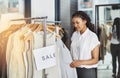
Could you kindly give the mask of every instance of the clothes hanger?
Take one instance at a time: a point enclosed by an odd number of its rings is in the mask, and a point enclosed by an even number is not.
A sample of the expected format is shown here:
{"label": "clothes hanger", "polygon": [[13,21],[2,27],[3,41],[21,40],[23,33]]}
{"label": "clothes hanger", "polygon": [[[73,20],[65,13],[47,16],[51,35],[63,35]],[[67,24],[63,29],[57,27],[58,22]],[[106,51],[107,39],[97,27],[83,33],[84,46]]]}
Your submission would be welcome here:
{"label": "clothes hanger", "polygon": [[38,28],[39,24],[35,24],[35,22],[32,26],[31,30],[34,31]]}
{"label": "clothes hanger", "polygon": [[57,27],[59,31],[59,32],[64,33],[63,29],[58,25],[52,24],[50,25],[49,23],[47,27],[52,30],[55,31],[56,29]]}
{"label": "clothes hanger", "polygon": [[[61,36],[59,34],[55,33],[55,27],[52,26],[51,28],[51,26],[47,24],[46,28],[46,32],[47,31],[56,35],[56,37],[61,38]],[[42,22],[41,24],[39,24],[38,28],[36,28],[35,32],[44,31],[42,24],[43,26]]]}
{"label": "clothes hanger", "polygon": [[36,32],[43,31],[43,24],[41,22],[34,31]]}
{"label": "clothes hanger", "polygon": [[60,35],[56,33],[52,30],[47,27],[47,31],[56,35],[57,38],[61,38],[61,36]]}

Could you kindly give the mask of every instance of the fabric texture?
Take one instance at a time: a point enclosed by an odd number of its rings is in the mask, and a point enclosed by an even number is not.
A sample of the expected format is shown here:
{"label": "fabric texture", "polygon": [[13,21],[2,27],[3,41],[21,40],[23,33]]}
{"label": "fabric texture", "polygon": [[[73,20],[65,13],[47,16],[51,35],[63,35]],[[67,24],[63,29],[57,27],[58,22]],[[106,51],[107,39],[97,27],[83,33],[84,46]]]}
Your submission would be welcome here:
{"label": "fabric texture", "polygon": [[[112,34],[111,43],[114,44],[120,44],[120,43],[117,39],[117,37],[115,31],[117,30],[113,30],[112,32],[112,26],[110,29],[110,33]],[[115,27],[115,29],[116,29],[116,28]],[[114,31],[114,32],[113,33],[113,31]],[[113,35],[114,35],[114,36],[113,37]]]}
{"label": "fabric texture", "polygon": [[[60,66],[59,57],[59,53],[60,52],[56,51],[56,57],[57,65],[53,67],[47,68],[45,70],[45,74],[42,73],[42,71],[37,71],[35,64],[34,56],[32,56],[33,58],[33,78],[42,78],[42,76],[46,74],[47,78],[61,78],[61,74],[60,71],[61,73]],[[33,44],[33,50],[39,48],[44,47],[44,40],[43,42],[44,38],[43,35],[44,37],[44,32],[34,32],[34,37],[33,42],[34,46]],[[51,45],[56,44],[55,39],[56,39],[55,34],[47,32],[46,35],[46,41],[45,39],[46,43],[46,47],[47,46]]]}
{"label": "fabric texture", "polygon": [[[94,48],[98,45],[100,44],[99,39],[98,41],[97,35],[88,29],[81,35],[80,32],[75,31],[72,36],[71,41],[72,41],[71,46],[71,53],[74,61],[75,60],[87,60],[92,58],[92,57],[91,53]],[[97,66],[97,64],[93,64],[95,65],[82,65],[78,67],[92,68],[98,67]]]}
{"label": "fabric texture", "polygon": [[62,77],[60,78],[77,78],[77,73],[75,68],[71,68],[70,65],[71,61],[72,63],[72,58],[70,52],[63,42],[62,41],[61,39],[57,39],[57,44],[59,51],[60,57],[60,61],[61,75]]}

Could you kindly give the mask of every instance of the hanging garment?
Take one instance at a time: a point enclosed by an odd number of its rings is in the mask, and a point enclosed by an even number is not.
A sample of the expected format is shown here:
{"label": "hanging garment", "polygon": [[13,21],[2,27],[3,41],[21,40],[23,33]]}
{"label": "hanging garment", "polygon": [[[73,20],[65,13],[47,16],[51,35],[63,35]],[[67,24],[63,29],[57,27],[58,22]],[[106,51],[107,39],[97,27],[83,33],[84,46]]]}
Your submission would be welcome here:
{"label": "hanging garment", "polygon": [[[59,61],[59,54],[57,50],[56,52],[56,57],[57,65],[56,66],[45,69],[45,73],[47,74],[47,78],[61,78],[60,69],[60,68],[59,64],[60,66]],[[43,40],[44,32],[39,32],[41,31],[37,32],[34,32],[34,39],[33,43],[34,47],[33,49],[37,49],[43,47],[44,45],[43,46],[44,42],[44,40],[43,42],[44,38]],[[47,46],[55,44],[55,38],[56,40],[55,34],[47,32],[46,37],[46,41],[45,39],[46,43],[46,47]],[[34,55],[33,58],[33,78],[42,78],[42,71],[37,71],[35,64]],[[55,73],[57,74],[54,74]]]}
{"label": "hanging garment", "polygon": [[75,70],[75,68],[71,68],[70,65],[71,61],[72,63],[72,58],[70,52],[63,42],[62,41],[61,39],[57,39],[57,45],[59,49],[60,58],[60,62],[61,74],[62,78],[77,78],[76,68]]}
{"label": "hanging garment", "polygon": [[24,34],[28,32],[29,28],[25,27],[20,30],[14,33],[13,40],[13,47],[11,49],[9,55],[10,53],[9,60],[9,64],[7,64],[8,70],[7,69],[8,73],[8,78],[26,78],[26,73],[24,60],[23,53],[25,49],[25,47],[24,43],[25,45],[24,40]]}
{"label": "hanging garment", "polygon": [[100,58],[99,59],[104,61],[105,56],[104,58],[105,54],[106,56],[106,50],[107,38],[106,32],[104,27],[101,27],[100,34],[99,33],[100,37],[99,40],[100,38],[100,44],[101,42],[100,47],[100,55],[99,53]]}
{"label": "hanging garment", "polygon": [[7,70],[6,66],[7,68],[6,63],[6,49],[9,36],[13,33],[19,29],[24,25],[22,24],[18,25],[19,26],[13,25],[8,28],[8,29],[0,33],[0,40],[1,38],[0,43],[0,78],[6,78],[7,76]]}
{"label": "hanging garment", "polygon": [[6,59],[7,71],[7,78],[9,77],[9,66],[11,54],[11,50],[13,47],[13,40],[14,34],[11,34],[9,37],[6,50]]}
{"label": "hanging garment", "polygon": [[[32,29],[34,30],[30,31],[31,28],[27,28],[30,26],[17,26],[17,25],[14,27],[10,27],[11,30],[7,33],[11,33],[8,39],[8,41],[6,45],[7,49],[6,47],[6,52],[5,56],[6,56],[4,60],[6,61],[7,65],[6,64],[7,69],[7,73],[6,74],[8,75],[3,75],[8,77],[6,78],[42,78],[42,71],[37,71],[36,68],[33,54],[32,53],[32,49],[35,49],[40,48],[44,46],[44,40],[46,41],[46,46],[47,46],[51,45],[56,44],[55,39],[56,39],[56,35],[52,32],[53,33],[47,32],[46,39],[44,39],[43,40],[44,32],[36,32],[34,35],[34,40],[32,40],[33,38],[32,32],[33,31],[39,26],[37,26]],[[55,56],[56,54],[56,57],[57,65],[53,67],[47,68],[45,72],[46,72],[47,76],[47,78],[61,78],[61,72],[60,65],[59,61],[60,62],[59,52],[57,49]],[[30,38],[26,39],[25,40],[25,36],[30,32],[31,32]],[[3,33],[2,36],[0,36],[2,39]],[[1,49],[3,47],[2,45]],[[0,64],[1,66],[3,65],[1,64]],[[2,69],[1,71],[3,72]],[[14,33],[13,31],[14,29]],[[33,44],[34,42],[34,46]],[[2,49],[0,50],[2,51]],[[2,52],[0,53],[2,54]],[[5,78],[4,76],[3,78]],[[24,28],[21,28],[22,27]],[[55,73],[57,74],[54,74]]]}
{"label": "hanging garment", "polygon": [[33,78],[33,70],[32,57],[32,52],[33,42],[32,44],[33,40],[33,33],[31,31],[23,35],[26,37],[24,38],[25,44],[24,56],[24,60],[26,71],[26,78]]}

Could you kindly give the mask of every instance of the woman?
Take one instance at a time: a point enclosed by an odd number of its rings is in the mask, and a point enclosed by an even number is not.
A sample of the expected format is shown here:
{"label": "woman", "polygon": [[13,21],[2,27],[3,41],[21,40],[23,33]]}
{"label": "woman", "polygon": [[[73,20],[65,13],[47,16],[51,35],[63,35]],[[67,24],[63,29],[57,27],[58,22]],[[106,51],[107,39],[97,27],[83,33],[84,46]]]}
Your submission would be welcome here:
{"label": "woman", "polygon": [[[118,77],[117,78],[120,78],[120,18],[118,17],[117,16],[114,20],[113,25],[110,30],[110,34],[108,38],[111,40],[110,48],[112,57],[112,64],[113,70],[112,68],[113,75],[111,75],[115,78],[116,78],[116,74],[117,74]],[[116,73],[117,70],[116,71],[117,67],[117,65],[116,61],[118,57],[118,73]]]}
{"label": "woman", "polygon": [[71,53],[73,58],[73,62],[69,65],[73,68],[76,68],[77,72],[77,74],[78,78],[97,78],[97,65],[99,58],[99,51],[100,41],[99,43],[97,35],[93,32],[91,31],[93,31],[92,27],[93,29],[93,24],[91,22],[90,18],[85,12],[81,11],[79,11],[75,12],[72,16],[72,22],[74,26],[75,30],[73,34],[72,33],[71,42],[72,40],[71,45]]}

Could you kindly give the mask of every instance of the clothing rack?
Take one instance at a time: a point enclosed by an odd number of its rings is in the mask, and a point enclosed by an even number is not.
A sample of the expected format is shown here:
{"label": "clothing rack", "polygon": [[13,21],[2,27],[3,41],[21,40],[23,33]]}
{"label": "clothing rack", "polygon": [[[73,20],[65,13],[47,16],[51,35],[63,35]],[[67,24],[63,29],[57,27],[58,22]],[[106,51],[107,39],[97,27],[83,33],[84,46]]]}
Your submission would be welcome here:
{"label": "clothing rack", "polygon": [[[46,23],[54,23],[60,25],[61,25],[61,21],[48,21],[44,20],[44,34],[45,32],[44,37],[44,46],[46,46]],[[45,73],[45,69],[43,69],[42,74],[42,78],[47,78],[47,74]],[[34,23],[39,22],[43,22],[40,20],[34,20]],[[56,27],[56,32],[58,35],[59,32],[57,28]]]}
{"label": "clothing rack", "polygon": [[[46,44],[46,24],[47,16],[43,17],[36,17],[30,18],[32,17],[27,18],[15,19],[14,19],[10,21],[15,21],[26,20],[24,21],[28,20],[26,21],[30,20],[34,20],[35,23],[38,19],[43,19],[43,21],[39,21],[39,22],[43,22],[44,37],[42,38],[44,38],[43,40],[44,44],[43,45],[45,48]],[[47,78],[47,75],[44,68],[42,71],[42,78]]]}
{"label": "clothing rack", "polygon": [[[61,25],[61,21],[46,21],[46,23],[55,23],[57,25],[58,23],[59,27]],[[36,20],[33,22],[42,22],[40,20]],[[59,32],[57,28],[56,27],[56,32],[58,35]]]}
{"label": "clothing rack", "polygon": [[[44,20],[38,22],[43,22],[44,33],[45,35],[44,34],[44,39],[43,40],[47,39],[46,38],[46,22],[47,16],[43,16],[45,17],[36,17],[30,18],[32,17],[18,19],[13,19],[10,21],[14,21],[27,20],[34,20],[35,23],[37,21],[35,20],[42,19]],[[46,41],[44,41],[44,46],[46,46]]]}
{"label": "clothing rack", "polygon": [[[61,24],[61,21],[46,21],[46,23],[50,23]],[[39,20],[35,20],[35,22],[42,22]]]}
{"label": "clothing rack", "polygon": [[13,19],[10,21],[16,21],[25,20],[29,20],[42,19],[47,19],[47,16],[43,16],[45,17],[35,17],[31,18],[31,17],[18,19]]}

